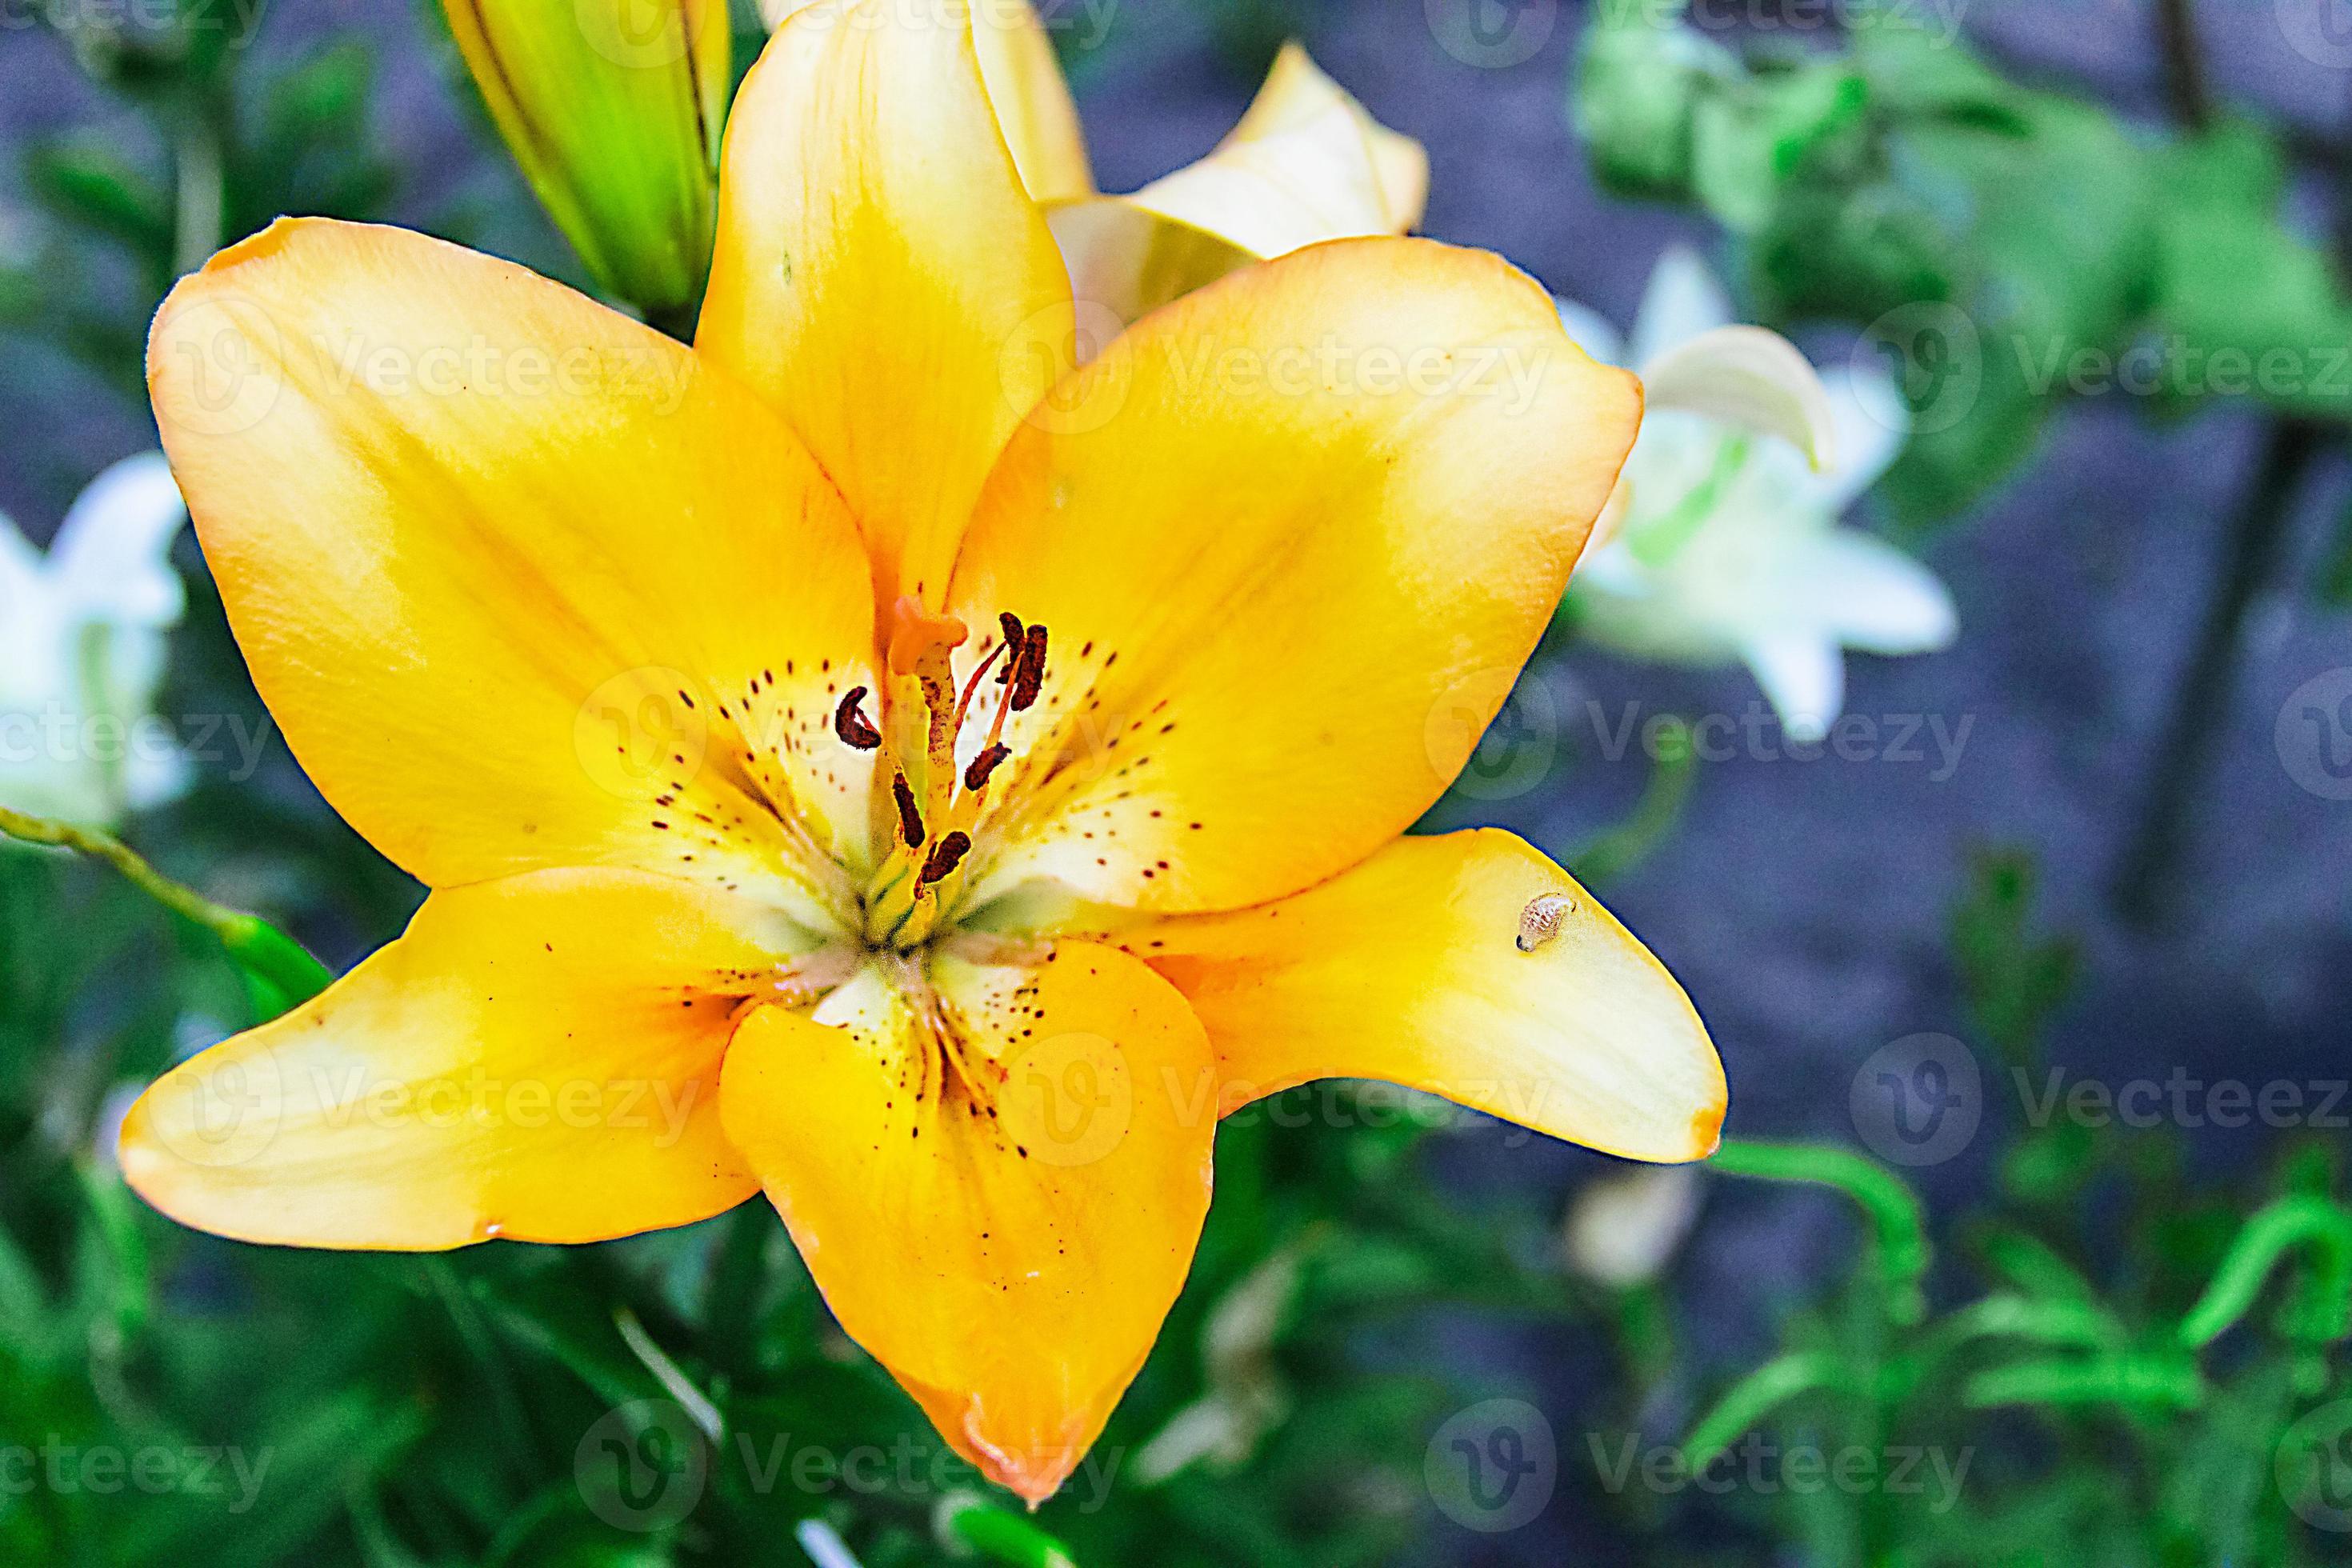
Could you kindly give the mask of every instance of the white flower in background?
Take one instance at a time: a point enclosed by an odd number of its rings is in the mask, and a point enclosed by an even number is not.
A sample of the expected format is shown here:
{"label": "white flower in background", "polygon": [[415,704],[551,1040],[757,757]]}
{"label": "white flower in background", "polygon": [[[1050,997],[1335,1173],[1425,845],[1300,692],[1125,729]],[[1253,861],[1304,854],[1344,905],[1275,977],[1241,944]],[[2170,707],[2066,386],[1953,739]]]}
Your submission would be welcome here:
{"label": "white flower in background", "polygon": [[1589,1181],[1576,1194],[1567,1217],[1563,1242],[1570,1265],[1580,1276],[1621,1289],[1647,1282],[1664,1268],[1696,1221],[1701,1194],[1696,1166],[1642,1166]]}
{"label": "white flower in background", "polygon": [[118,462],[100,475],[71,507],[45,557],[5,517],[0,517],[0,806],[87,826],[111,826],[128,810],[168,800],[185,786],[186,764],[170,730],[150,711],[163,669],[166,632],[182,616],[185,592],[167,556],[186,512],[163,456],[153,451]]}
{"label": "white flower in background", "polygon": [[1654,270],[1629,345],[1590,310],[1562,301],[1563,322],[1590,353],[1636,369],[1649,388],[1648,410],[1620,488],[1578,567],[1567,598],[1583,637],[1635,659],[1702,666],[1743,663],[1752,671],[1792,741],[1819,742],[1843,709],[1845,648],[1895,656],[1945,647],[1958,631],[1954,605],[1941,583],[1915,559],[1866,531],[1838,526],[1838,519],[1895,461],[1909,419],[1889,375],[1841,368],[1818,376],[1787,341],[1753,327],[1735,326],[1727,295],[1696,254],[1677,247]]}

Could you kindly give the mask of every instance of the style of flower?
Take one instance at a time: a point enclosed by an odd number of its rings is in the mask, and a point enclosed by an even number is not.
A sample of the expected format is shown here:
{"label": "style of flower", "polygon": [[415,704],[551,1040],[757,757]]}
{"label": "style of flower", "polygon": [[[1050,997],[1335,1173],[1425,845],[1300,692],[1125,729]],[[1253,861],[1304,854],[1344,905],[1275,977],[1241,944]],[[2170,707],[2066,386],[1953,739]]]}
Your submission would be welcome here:
{"label": "style of flower", "polygon": [[1561,305],[1570,331],[1593,354],[1640,368],[1650,393],[1650,408],[1623,477],[1622,494],[1577,572],[1566,605],[1582,637],[1635,659],[1701,666],[1746,664],[1792,740],[1811,744],[1822,739],[1843,707],[1844,649],[1900,656],[1948,647],[1958,630],[1950,595],[1928,569],[1895,546],[1837,521],[1895,460],[1907,428],[1907,413],[1884,371],[1840,369],[1817,381],[1791,345],[1756,328],[1735,325],[1728,298],[1695,253],[1670,249],[1653,274],[1630,344],[1621,352],[1613,330],[1581,306]]}
{"label": "style of flower", "polygon": [[[434,890],[408,931],[310,1005],[177,1068],[126,1119],[123,1172],[164,1213],[226,1237],[315,1247],[436,1249],[492,1237],[581,1243],[703,1220],[766,1190],[843,1328],[889,1369],[960,1452],[1030,1500],[1051,1494],[1097,1435],[1181,1287],[1206,1210],[1216,1118],[1269,1092],[1333,1074],[1391,1079],[1633,1158],[1687,1162],[1713,1149],[1726,1104],[1720,1063],[1665,969],[1547,858],[1500,831],[1401,838],[1464,764],[1540,635],[1635,435],[1639,385],[1575,348],[1543,290],[1492,256],[1402,237],[1335,240],[1246,268],[1150,314],[1067,375],[1039,377],[1075,313],[1069,273],[992,105],[971,31],[869,0],[793,16],[744,84],[727,131],[716,263],[693,349],[520,268],[398,229],[289,220],[223,253],[166,301],[150,351],[155,408],[236,636],[296,755],[353,826]],[[1548,894],[1575,901],[1539,952],[1515,942],[1521,910]]]}
{"label": "style of flower", "polygon": [[181,618],[185,595],[168,556],[186,513],[163,454],[151,452],[121,460],[100,473],[68,511],[46,555],[0,516],[0,807],[87,826],[111,826],[128,811],[163,803],[185,788],[185,756],[151,710],[163,671],[166,632]]}

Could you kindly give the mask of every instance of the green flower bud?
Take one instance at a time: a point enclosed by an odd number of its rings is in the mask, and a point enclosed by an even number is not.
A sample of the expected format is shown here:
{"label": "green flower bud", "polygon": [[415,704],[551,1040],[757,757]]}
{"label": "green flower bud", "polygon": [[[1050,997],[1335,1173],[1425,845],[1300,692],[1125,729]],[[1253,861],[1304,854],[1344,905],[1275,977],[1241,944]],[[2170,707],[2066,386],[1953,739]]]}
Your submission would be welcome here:
{"label": "green flower bud", "polygon": [[657,321],[693,309],[707,280],[715,228],[717,158],[730,74],[729,19],[724,0],[443,0],[452,32],[499,131],[544,205],[603,287]]}

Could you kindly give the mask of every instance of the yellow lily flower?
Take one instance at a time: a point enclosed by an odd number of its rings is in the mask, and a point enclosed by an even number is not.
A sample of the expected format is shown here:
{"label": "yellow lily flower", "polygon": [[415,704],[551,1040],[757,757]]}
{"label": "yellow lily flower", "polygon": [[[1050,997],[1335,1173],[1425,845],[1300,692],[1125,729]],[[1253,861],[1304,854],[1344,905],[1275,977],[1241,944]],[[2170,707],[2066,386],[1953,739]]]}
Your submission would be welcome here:
{"label": "yellow lily flower", "polygon": [[443,0],[450,29],[495,124],[549,213],[602,287],[656,318],[690,311],[702,287],[711,257],[718,149],[730,81],[730,30],[725,0]]}
{"label": "yellow lily flower", "polygon": [[[1422,221],[1428,184],[1428,158],[1419,142],[1382,126],[1293,42],[1281,50],[1257,96],[1231,133],[1209,155],[1126,196],[1098,193],[1076,108],[1047,31],[1030,0],[971,0],[970,9],[985,88],[1027,191],[1043,207],[1069,266],[1077,300],[1109,314],[1111,329],[1242,267],[1329,238],[1407,234]],[[808,5],[812,0],[762,0],[761,11],[772,26]],[[1091,341],[1098,324],[1082,317],[1078,331]]]}
{"label": "yellow lily flower", "polygon": [[880,0],[798,13],[772,40],[733,110],[709,301],[692,350],[523,269],[402,230],[294,219],[227,250],[173,291],[154,327],[150,381],[163,437],[253,677],[311,778],[361,833],[434,889],[408,931],[309,1005],[176,1068],[125,1119],[123,1173],[163,1213],[223,1236],[308,1247],[443,1249],[496,1237],[580,1243],[705,1219],[765,1189],[836,1316],[984,1473],[1034,1501],[1051,1494],[1100,1431],[1181,1288],[1205,1215],[1217,1115],[1288,1085],[1343,1073],[1393,1079],[1622,1155],[1686,1162],[1712,1150],[1726,1101],[1720,1064],[1687,1000],[1661,965],[1554,864],[1502,832],[1399,839],[1461,768],[1535,645],[1634,437],[1639,383],[1576,349],[1542,289],[1494,257],[1411,238],[1342,239],[1249,268],[1154,313],[1036,399],[1035,324],[1068,321],[1071,282],[991,106],[971,31]]}

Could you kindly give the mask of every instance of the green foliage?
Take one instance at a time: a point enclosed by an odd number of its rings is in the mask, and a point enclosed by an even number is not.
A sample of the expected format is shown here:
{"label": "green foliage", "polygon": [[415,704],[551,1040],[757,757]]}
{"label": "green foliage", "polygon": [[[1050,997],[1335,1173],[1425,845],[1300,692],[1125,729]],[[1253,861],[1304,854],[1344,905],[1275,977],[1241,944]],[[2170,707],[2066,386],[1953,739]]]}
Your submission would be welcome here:
{"label": "green foliage", "polygon": [[[1849,1194],[1871,1220],[1866,1261],[1836,1293],[1797,1306],[1782,1328],[1780,1353],[1727,1384],[1687,1433],[1681,1450],[1695,1473],[1737,1476],[1740,1464],[1794,1451],[1868,1457],[1883,1479],[1832,1509],[1793,1484],[1743,1487],[1750,1513],[1776,1540],[1799,1545],[1808,1564],[2273,1563],[2286,1568],[2331,1561],[2341,1496],[2332,1446],[2352,1424],[2352,1381],[2335,1362],[2352,1324],[2352,1223],[2330,1150],[2289,1158],[2268,1186],[2273,1196],[2241,1223],[2231,1195],[2189,1190],[2158,1163],[2095,1157],[2066,1189],[2023,1193],[2017,1210],[1976,1215],[1971,1266],[1932,1272],[1918,1205],[1895,1173],[1841,1148],[1727,1143],[1713,1166],[1731,1175],[1822,1184]],[[2072,946],[2030,933],[2031,863],[2013,854],[1986,857],[1954,922],[1954,952],[1967,977],[1976,1027],[2022,1069],[2037,1061],[2040,1026],[2068,990]],[[2128,1194],[2112,1279],[2098,1281],[2070,1258],[2098,1255],[2080,1227],[2093,1219],[2092,1175]],[[1923,1314],[1917,1286],[1926,1277],[1945,1308]],[[1916,1459],[1919,1487],[1893,1480],[1893,1464]],[[1937,1480],[1963,1469],[1975,1479],[1937,1493]]]}
{"label": "green foliage", "polygon": [[1677,5],[1601,7],[1577,79],[1572,107],[1597,174],[1622,194],[1699,205],[1738,238],[1764,320],[1828,319],[1864,329],[1864,352],[1888,353],[1916,416],[1916,435],[1883,489],[1896,515],[1915,524],[1952,516],[2000,480],[2032,449],[2053,406],[2067,397],[2122,393],[2159,412],[2232,398],[2335,422],[2352,419],[2352,305],[2336,265],[2286,220],[2283,155],[2267,133],[2242,122],[2170,135],[2126,126],[2098,105],[2003,79],[1965,46],[1932,32],[1917,6],[1859,14],[1842,54],[1760,52],[1743,58],[1679,22]]}

